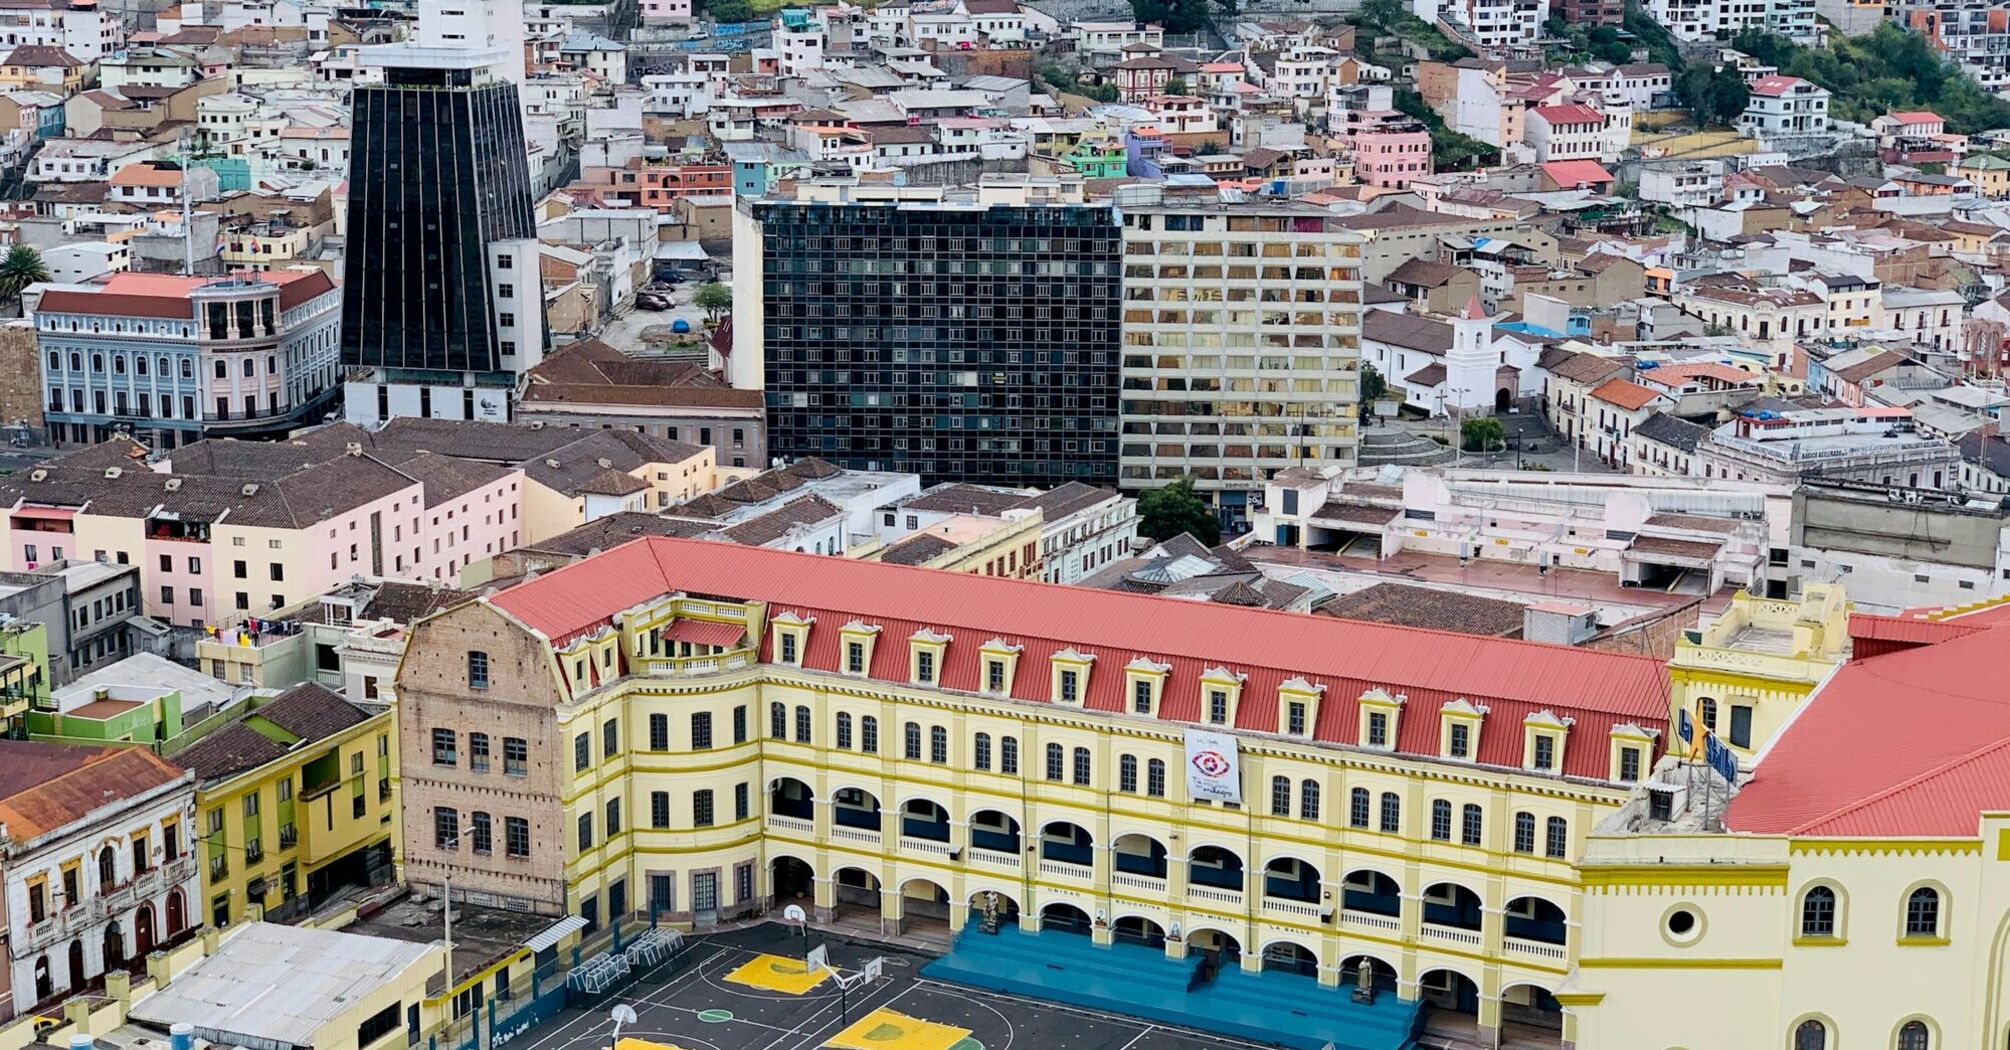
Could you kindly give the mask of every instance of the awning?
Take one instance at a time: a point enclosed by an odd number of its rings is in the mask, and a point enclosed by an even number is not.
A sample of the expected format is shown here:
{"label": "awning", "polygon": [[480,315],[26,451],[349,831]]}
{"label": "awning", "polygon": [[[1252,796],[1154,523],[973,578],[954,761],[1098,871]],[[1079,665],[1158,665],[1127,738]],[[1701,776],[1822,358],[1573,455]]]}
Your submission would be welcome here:
{"label": "awning", "polygon": [[694,619],[679,619],[664,630],[665,642],[683,642],[729,648],[737,646],[746,632],[745,625]]}
{"label": "awning", "polygon": [[525,942],[525,946],[534,952],[539,952],[553,947],[569,934],[584,929],[587,924],[584,918],[577,916],[567,916],[548,927]]}

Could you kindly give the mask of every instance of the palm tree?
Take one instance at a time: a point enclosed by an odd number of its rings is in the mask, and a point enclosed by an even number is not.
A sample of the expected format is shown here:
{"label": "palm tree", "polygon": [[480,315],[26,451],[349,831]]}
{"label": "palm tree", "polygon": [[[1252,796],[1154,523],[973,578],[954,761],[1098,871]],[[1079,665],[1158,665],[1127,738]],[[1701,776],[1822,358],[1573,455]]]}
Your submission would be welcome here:
{"label": "palm tree", "polygon": [[39,253],[33,246],[17,244],[10,247],[4,257],[0,257],[0,293],[18,306],[26,288],[36,283],[51,281],[51,276]]}

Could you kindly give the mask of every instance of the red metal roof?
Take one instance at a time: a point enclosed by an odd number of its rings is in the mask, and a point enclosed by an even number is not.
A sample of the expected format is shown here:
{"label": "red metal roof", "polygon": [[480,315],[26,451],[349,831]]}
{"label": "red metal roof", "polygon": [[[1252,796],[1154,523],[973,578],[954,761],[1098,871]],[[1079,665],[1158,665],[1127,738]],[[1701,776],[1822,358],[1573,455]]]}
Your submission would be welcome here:
{"label": "red metal roof", "polygon": [[1541,165],[1541,170],[1551,181],[1564,188],[1572,188],[1582,184],[1608,184],[1614,182],[1614,177],[1595,161],[1587,159],[1548,162]]}
{"label": "red metal roof", "polygon": [[[2002,655],[2010,644],[2010,628],[1999,626],[1930,644],[1849,662],[1820,688],[1763,755],[1751,780],[1733,800],[1725,819],[1734,831],[1822,836],[1974,836],[1981,811],[2010,808],[2010,693],[2001,676]],[[1887,633],[1910,631],[1898,617],[1853,618],[1852,627]]]}
{"label": "red metal roof", "polygon": [[952,636],[938,673],[943,688],[978,693],[983,679],[978,649],[994,637],[1023,647],[1013,698],[1033,702],[1048,701],[1047,660],[1067,647],[1096,657],[1083,698],[1088,709],[1113,713],[1126,709],[1124,666],[1140,655],[1172,666],[1158,715],[1173,721],[1198,722],[1202,701],[1201,675],[1217,666],[1246,676],[1236,727],[1255,732],[1277,731],[1277,686],[1299,675],[1326,689],[1313,735],[1324,742],[1354,743],[1358,735],[1358,697],[1374,688],[1408,696],[1396,747],[1412,754],[1438,755],[1441,705],[1463,697],[1488,708],[1494,731],[1481,733],[1480,763],[1514,767],[1522,765],[1522,719],[1543,710],[1576,720],[1563,772],[1601,781],[1609,776],[1607,734],[1618,723],[1661,728],[1667,721],[1667,681],[1663,664],[1654,658],[1129,593],[1048,584],[690,540],[648,536],[502,591],[488,601],[560,644],[598,627],[618,611],[672,591],[767,602],[770,617],[788,612],[816,620],[801,656],[804,667],[835,672],[841,664],[840,628],[854,619],[880,627],[870,677],[905,682],[909,674],[907,638],[925,628]]}
{"label": "red metal roof", "polygon": [[1552,126],[1559,125],[1592,123],[1603,124],[1605,119],[1600,112],[1586,105],[1575,103],[1569,104],[1537,107],[1534,112]]}
{"label": "red metal roof", "polygon": [[728,648],[738,645],[746,632],[743,625],[693,619],[681,619],[672,623],[664,632],[665,641],[684,642]]}

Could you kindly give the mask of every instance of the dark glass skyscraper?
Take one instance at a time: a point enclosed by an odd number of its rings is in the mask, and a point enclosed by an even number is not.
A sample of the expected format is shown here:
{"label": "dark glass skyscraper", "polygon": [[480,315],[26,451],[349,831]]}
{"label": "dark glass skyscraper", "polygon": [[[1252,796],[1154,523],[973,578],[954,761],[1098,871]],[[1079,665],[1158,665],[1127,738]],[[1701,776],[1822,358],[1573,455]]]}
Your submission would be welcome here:
{"label": "dark glass skyscraper", "polygon": [[1123,246],[1112,209],[1079,205],[974,205],[903,201],[859,204],[751,202],[760,243],[760,322],[770,447],[777,456],[817,455],[847,467],[915,472],[929,479],[1046,487],[1072,480],[1115,485]]}
{"label": "dark glass skyscraper", "polygon": [[[345,252],[343,363],[353,367],[462,373],[496,373],[517,371],[512,333],[502,331],[489,248],[496,242],[535,238],[533,207],[516,86],[506,81],[481,82],[477,70],[465,68],[409,68],[387,67],[385,83],[354,88],[350,201]],[[534,269],[521,275],[522,286],[535,293],[541,285]],[[542,294],[524,297],[522,310],[542,310]]]}

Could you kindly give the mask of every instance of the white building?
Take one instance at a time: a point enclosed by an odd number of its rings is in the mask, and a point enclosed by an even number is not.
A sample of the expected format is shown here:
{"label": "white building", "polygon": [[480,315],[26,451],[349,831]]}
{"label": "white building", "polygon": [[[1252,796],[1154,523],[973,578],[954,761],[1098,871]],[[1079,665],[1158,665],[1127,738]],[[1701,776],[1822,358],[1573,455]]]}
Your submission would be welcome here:
{"label": "white building", "polygon": [[1638,184],[1639,199],[1677,207],[1707,207],[1715,204],[1722,198],[1724,185],[1724,162],[1716,160],[1671,162],[1650,162],[1642,166]]}
{"label": "white building", "polygon": [[[100,748],[0,740],[0,820],[8,830],[3,863],[8,937],[9,992],[0,993],[0,1018],[20,1015],[177,941],[201,925],[195,846],[193,776],[142,748]],[[108,696],[91,702],[140,706],[141,701]]]}
{"label": "white building", "polygon": [[1828,114],[1831,96],[1827,90],[1800,78],[1782,75],[1760,77],[1750,85],[1750,100],[1739,120],[1740,130],[1760,138],[1827,133],[1830,129]]}
{"label": "white building", "polygon": [[1804,44],[1815,43],[1819,38],[1816,20],[1816,0],[1646,0],[1646,12],[1680,41],[1693,43],[1728,39],[1747,29],[1759,29],[1789,38]]}
{"label": "white building", "polygon": [[1607,153],[1606,117],[1597,110],[1581,103],[1535,107],[1529,111],[1526,127],[1527,144],[1534,150],[1536,163],[1580,159],[1600,160]]}

